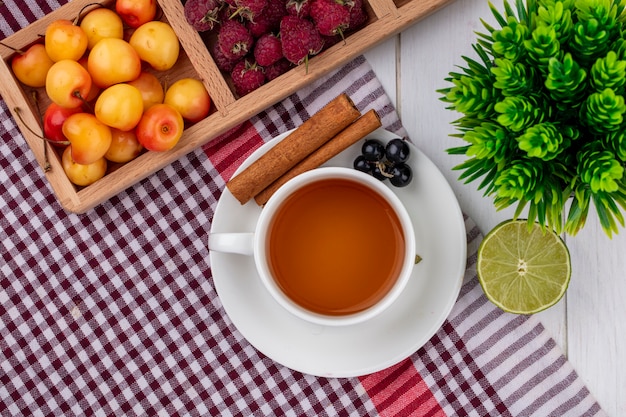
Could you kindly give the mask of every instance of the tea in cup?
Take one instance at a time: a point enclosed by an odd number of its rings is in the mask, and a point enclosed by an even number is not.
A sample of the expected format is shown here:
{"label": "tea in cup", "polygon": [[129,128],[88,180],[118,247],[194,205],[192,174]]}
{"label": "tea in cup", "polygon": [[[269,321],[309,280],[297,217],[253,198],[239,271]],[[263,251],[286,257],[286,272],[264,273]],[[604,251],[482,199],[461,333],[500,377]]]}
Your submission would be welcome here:
{"label": "tea in cup", "polygon": [[324,325],[351,325],[367,320],[379,314],[392,304],[405,287],[412,273],[415,256],[415,237],[410,217],[398,197],[384,184],[368,175],[350,168],[336,167],[322,167],[300,174],[282,186],[263,207],[254,233],[212,233],[209,237],[209,250],[253,255],[259,276],[265,287],[278,303],[296,316],[313,323]]}

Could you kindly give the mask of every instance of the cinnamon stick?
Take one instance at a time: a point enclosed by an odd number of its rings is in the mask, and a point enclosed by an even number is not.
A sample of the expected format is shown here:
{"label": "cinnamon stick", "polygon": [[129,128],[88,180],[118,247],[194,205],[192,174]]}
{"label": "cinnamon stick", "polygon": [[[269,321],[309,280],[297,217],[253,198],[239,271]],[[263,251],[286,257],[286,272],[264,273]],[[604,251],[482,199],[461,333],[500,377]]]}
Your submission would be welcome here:
{"label": "cinnamon stick", "polygon": [[379,116],[375,110],[370,110],[358,119],[332,139],[312,153],[291,169],[284,174],[255,196],[255,200],[258,205],[263,206],[275,191],[286,182],[297,175],[315,168],[321,165],[381,126],[381,122]]}
{"label": "cinnamon stick", "polygon": [[243,205],[312,152],[332,138],[360,116],[360,113],[348,96],[344,93],[335,98],[319,111],[302,124],[283,140],[277,144],[248,167],[234,177],[227,183],[227,187],[236,199]]}

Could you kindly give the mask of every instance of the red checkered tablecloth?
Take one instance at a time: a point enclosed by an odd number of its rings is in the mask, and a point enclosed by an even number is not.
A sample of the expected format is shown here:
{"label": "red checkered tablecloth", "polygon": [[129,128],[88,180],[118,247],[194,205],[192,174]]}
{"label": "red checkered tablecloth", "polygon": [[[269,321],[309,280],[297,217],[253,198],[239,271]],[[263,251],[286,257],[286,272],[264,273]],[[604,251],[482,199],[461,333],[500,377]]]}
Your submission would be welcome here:
{"label": "red checkered tablecloth", "polygon": [[[468,257],[465,280],[457,302],[447,320],[427,344],[396,365],[376,373],[352,378],[321,378],[292,371],[255,350],[238,331],[225,312],[213,284],[206,243],[216,203],[233,172],[252,151],[277,134],[296,127],[342,91],[346,91],[362,111],[373,107],[381,114],[384,127],[401,135],[405,133],[394,109],[363,56],[263,112],[204,147],[193,152],[85,214],[77,215],[63,211],[10,115],[4,101],[0,101],[0,337],[0,416],[265,416],[601,416],[605,415],[565,357],[536,318],[505,314],[486,300],[475,277],[475,254],[482,236],[470,218],[466,218]],[[6,1],[0,4],[0,29],[5,37],[59,6],[58,1]]]}

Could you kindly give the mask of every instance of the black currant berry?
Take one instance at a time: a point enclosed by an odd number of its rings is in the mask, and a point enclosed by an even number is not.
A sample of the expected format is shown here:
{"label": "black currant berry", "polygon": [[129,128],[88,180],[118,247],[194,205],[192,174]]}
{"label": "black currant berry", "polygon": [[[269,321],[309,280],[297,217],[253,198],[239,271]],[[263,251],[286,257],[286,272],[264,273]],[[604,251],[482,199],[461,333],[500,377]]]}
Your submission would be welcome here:
{"label": "black currant berry", "polygon": [[358,155],[355,159],[353,163],[353,167],[357,170],[371,175],[373,164],[366,160],[366,158],[362,155]]}
{"label": "black currant berry", "polygon": [[410,155],[410,150],[409,145],[405,142],[407,141],[397,138],[390,141],[387,145],[385,150],[385,154],[388,161],[395,164],[398,163],[402,163],[407,161]]}
{"label": "black currant berry", "polygon": [[390,179],[391,184],[397,187],[404,187],[408,185],[411,181],[413,176],[410,166],[404,163],[400,163],[395,165],[390,169],[390,174],[394,175]]}
{"label": "black currant berry", "polygon": [[361,152],[364,157],[367,161],[374,162],[382,161],[385,155],[385,145],[380,141],[376,139],[368,139],[363,143]]}

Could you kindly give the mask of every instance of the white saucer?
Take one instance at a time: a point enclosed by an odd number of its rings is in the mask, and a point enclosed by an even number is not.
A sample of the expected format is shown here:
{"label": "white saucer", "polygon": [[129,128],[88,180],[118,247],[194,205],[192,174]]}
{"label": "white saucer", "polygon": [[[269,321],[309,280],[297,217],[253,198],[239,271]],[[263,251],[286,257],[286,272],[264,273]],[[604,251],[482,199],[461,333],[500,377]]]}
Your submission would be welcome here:
{"label": "white saucer", "polygon": [[[411,144],[411,156],[409,161],[414,173],[413,181],[405,188],[396,188],[387,183],[405,204],[413,222],[416,233],[416,251],[423,259],[415,268],[411,281],[399,299],[381,315],[365,323],[344,327],[323,327],[311,324],[291,315],[275,302],[260,282],[252,257],[210,251],[210,261],[215,287],[226,312],[236,327],[255,348],[277,362],[296,371],[323,377],[350,377],[364,375],[384,369],[405,359],[425,344],[439,329],[449,314],[459,294],[466,266],[466,234],[462,212],[449,185],[439,170],[421,151]],[[253,200],[242,206],[225,187],[216,208],[210,232],[252,232],[261,209]],[[362,140],[324,164],[328,166],[352,166],[353,159],[360,154]],[[288,132],[261,146],[239,167],[240,171],[286,136]],[[382,128],[367,136],[387,141],[398,137]]]}

